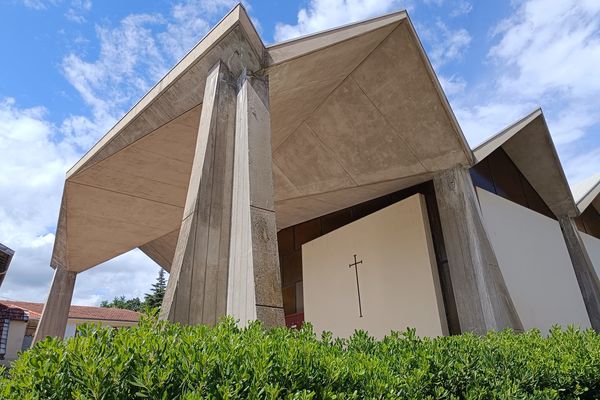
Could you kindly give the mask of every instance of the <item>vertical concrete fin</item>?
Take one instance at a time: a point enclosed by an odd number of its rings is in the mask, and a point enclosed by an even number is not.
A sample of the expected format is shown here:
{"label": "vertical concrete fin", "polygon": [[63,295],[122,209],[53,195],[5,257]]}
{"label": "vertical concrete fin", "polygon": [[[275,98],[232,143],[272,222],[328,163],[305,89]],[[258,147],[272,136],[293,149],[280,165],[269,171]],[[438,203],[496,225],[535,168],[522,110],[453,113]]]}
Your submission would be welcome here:
{"label": "vertical concrete fin", "polygon": [[498,330],[509,327],[518,331],[523,329],[507,289],[494,252],[485,228],[480,208],[468,169],[459,167],[443,172],[434,178],[434,184],[442,228],[461,331],[482,334],[490,330]]}
{"label": "vertical concrete fin", "polygon": [[231,249],[230,256],[228,302],[228,314],[232,315],[244,325],[254,319],[259,319],[267,326],[277,326],[285,324],[282,300],[273,193],[269,105],[268,100],[268,82],[265,77],[249,77],[244,75],[240,78],[237,99],[233,192]]}
{"label": "vertical concrete fin", "polygon": [[77,273],[56,266],[48,297],[43,309],[41,318],[36,331],[34,339],[34,343],[48,336],[54,337],[63,338],[65,333],[73,292]]}
{"label": "vertical concrete fin", "polygon": [[161,309],[160,318],[187,324],[207,323],[213,324],[226,313],[226,308],[230,226],[231,222],[231,185],[233,170],[233,139],[235,124],[235,85],[227,67],[219,61],[209,72],[206,82],[195,153],[182,222],[166,292]]}
{"label": "vertical concrete fin", "polygon": [[581,291],[586,309],[592,326],[595,331],[600,332],[600,282],[579,231],[573,218],[565,215],[558,218],[565,241],[568,250],[579,287]]}

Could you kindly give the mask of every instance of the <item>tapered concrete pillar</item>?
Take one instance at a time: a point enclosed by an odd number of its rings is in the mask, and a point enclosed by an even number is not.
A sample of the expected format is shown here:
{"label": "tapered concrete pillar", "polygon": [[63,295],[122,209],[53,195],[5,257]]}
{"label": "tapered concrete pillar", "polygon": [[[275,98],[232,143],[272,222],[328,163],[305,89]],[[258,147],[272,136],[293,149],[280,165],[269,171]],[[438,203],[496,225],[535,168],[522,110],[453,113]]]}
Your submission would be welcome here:
{"label": "tapered concrete pillar", "polygon": [[223,63],[218,63],[210,72],[207,79],[199,127],[195,156],[182,223],[168,284],[161,310],[161,318],[188,324],[214,324],[225,314],[231,314],[243,324],[250,320],[261,319],[267,326],[284,325],[273,200],[268,99],[267,83],[257,78],[250,79],[245,76],[234,78]]}
{"label": "tapered concrete pillar", "polygon": [[65,269],[61,267],[56,267],[48,297],[43,309],[42,315],[37,328],[34,339],[34,343],[49,336],[63,338],[65,333],[70,308],[76,277],[76,273]]}
{"label": "tapered concrete pillar", "polygon": [[483,334],[490,330],[500,330],[506,328],[511,328],[519,331],[523,329],[507,289],[495,255],[487,234],[476,194],[468,169],[458,167],[442,173],[434,178],[434,184],[445,246],[447,252],[451,282],[453,289],[461,332],[471,332]]}
{"label": "tapered concrete pillar", "polygon": [[250,77],[244,74],[240,77],[237,98],[233,192],[232,225],[229,270],[228,301],[227,313],[233,316],[243,324],[255,319],[261,320],[266,326],[281,326],[285,325],[282,296],[273,190],[268,83],[265,77]]}
{"label": "tapered concrete pillar", "polygon": [[594,330],[600,332],[600,282],[588,253],[583,242],[579,231],[573,218],[566,216],[562,216],[558,218],[574,270],[583,298],[591,324]]}

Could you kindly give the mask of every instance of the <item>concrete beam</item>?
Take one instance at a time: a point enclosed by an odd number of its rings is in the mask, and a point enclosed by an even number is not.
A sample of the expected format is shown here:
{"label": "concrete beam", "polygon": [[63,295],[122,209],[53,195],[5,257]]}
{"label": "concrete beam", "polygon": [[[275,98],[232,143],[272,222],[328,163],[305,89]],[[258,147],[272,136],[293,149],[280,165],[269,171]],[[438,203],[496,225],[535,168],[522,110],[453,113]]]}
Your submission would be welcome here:
{"label": "concrete beam", "polygon": [[558,219],[572,263],[573,267],[583,298],[591,324],[594,330],[600,333],[600,281],[595,271],[594,267],[583,242],[579,231],[575,223],[574,219],[568,216],[560,216]]}
{"label": "concrete beam", "polygon": [[48,336],[62,338],[64,337],[72,298],[76,277],[76,273],[65,269],[61,267],[56,267],[49,294],[43,309],[42,315],[37,328],[34,339],[34,344]]}
{"label": "concrete beam", "polygon": [[225,314],[233,315],[242,325],[253,319],[262,320],[266,326],[284,325],[284,321],[279,270],[272,180],[268,96],[268,82],[259,78],[249,78],[245,74],[236,82],[226,66],[219,62],[209,73],[206,84],[195,155],[181,227],[165,296],[161,310],[161,318],[187,324],[214,324]]}
{"label": "concrete beam", "polygon": [[508,328],[518,330],[523,328],[507,289],[495,255],[487,234],[479,205],[468,169],[459,167],[438,174],[433,180],[448,260],[450,273],[461,332],[472,332],[484,335],[487,331]]}

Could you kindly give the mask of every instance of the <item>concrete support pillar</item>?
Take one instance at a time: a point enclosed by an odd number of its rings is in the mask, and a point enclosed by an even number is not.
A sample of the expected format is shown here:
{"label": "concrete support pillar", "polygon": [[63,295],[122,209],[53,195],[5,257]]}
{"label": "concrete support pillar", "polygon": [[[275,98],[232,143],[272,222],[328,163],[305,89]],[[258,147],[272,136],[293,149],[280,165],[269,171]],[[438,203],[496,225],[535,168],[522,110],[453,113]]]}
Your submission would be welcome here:
{"label": "concrete support pillar", "polygon": [[472,332],[483,335],[490,330],[500,330],[506,328],[522,330],[522,326],[507,289],[494,252],[486,231],[477,197],[468,169],[459,167],[444,172],[433,179],[449,266],[450,276],[453,289],[461,332]]}
{"label": "concrete support pillar", "polygon": [[583,242],[579,231],[573,218],[566,216],[560,216],[558,219],[572,263],[574,270],[583,298],[591,324],[594,330],[600,332],[600,282],[590,258]]}
{"label": "concrete support pillar", "polygon": [[225,314],[231,314],[243,324],[250,320],[261,319],[267,326],[284,325],[273,200],[268,99],[268,86],[264,80],[243,76],[236,80],[223,63],[217,63],[207,77],[194,160],[180,232],[167,288],[161,310],[161,318],[187,324],[214,324]]}
{"label": "concrete support pillar", "polygon": [[285,325],[282,296],[277,239],[272,175],[271,138],[268,87],[266,77],[249,77],[244,74],[240,78],[237,99],[233,191],[232,228],[229,267],[228,302],[227,313],[233,316],[243,324],[255,319],[261,320],[266,326],[281,326]]}
{"label": "concrete support pillar", "polygon": [[53,279],[48,297],[43,309],[42,315],[37,328],[34,339],[34,343],[48,336],[63,338],[65,333],[73,293],[76,277],[76,273],[65,269],[61,267],[56,267]]}

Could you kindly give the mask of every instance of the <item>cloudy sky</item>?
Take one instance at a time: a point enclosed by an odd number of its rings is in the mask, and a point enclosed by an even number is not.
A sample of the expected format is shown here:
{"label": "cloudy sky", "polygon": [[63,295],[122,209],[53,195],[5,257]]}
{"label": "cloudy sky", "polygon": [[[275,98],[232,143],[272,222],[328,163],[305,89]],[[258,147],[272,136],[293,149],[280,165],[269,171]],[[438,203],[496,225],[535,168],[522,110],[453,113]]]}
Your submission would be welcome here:
{"label": "cloudy sky", "polygon": [[[228,0],[185,0],[166,2],[138,0],[0,0],[0,157],[0,241],[17,252],[0,293],[0,298],[44,301],[52,274],[49,264],[65,171],[101,136],[235,4]],[[600,172],[600,0],[514,0],[510,1],[438,0],[248,0],[245,4],[267,44],[393,11],[407,9],[469,142],[472,146],[541,105],[571,184]],[[118,295],[143,296],[157,275],[158,268],[139,251],[133,251],[79,275],[74,296],[74,304],[95,304]]]}

